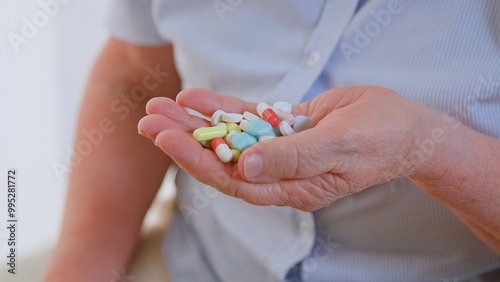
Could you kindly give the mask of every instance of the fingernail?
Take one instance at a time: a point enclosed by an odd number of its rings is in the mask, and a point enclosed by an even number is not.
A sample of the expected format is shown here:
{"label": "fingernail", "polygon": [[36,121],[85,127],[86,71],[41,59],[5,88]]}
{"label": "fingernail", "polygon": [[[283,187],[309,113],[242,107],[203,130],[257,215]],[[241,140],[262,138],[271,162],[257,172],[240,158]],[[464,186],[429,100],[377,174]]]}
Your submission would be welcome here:
{"label": "fingernail", "polygon": [[159,143],[159,142],[156,141],[156,139],[153,140],[154,145],[160,148],[161,149],[162,149]]}
{"label": "fingernail", "polygon": [[138,131],[138,135],[139,133],[141,135],[149,138],[149,137],[146,132],[141,129]]}
{"label": "fingernail", "polygon": [[250,154],[249,156],[245,158],[244,167],[244,173],[246,178],[248,179],[252,179],[261,175],[262,171],[262,160],[260,156],[256,154]]}

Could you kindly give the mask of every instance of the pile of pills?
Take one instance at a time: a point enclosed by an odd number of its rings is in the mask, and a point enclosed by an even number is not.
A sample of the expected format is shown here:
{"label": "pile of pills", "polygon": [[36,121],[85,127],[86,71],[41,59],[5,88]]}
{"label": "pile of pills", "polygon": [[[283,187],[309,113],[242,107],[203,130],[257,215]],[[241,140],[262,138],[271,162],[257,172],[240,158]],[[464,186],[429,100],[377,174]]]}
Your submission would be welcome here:
{"label": "pile of pills", "polygon": [[213,150],[221,161],[225,163],[233,162],[237,162],[240,155],[244,150],[257,142],[291,134],[305,130],[311,127],[310,121],[306,116],[300,115],[295,116],[291,113],[292,109],[292,105],[287,102],[281,101],[273,104],[273,106],[263,102],[258,104],[256,110],[258,116],[246,111],[242,114],[236,113],[227,113],[222,110],[218,110],[213,113],[210,120],[212,126],[208,127],[202,127],[194,130],[193,137],[202,144],[203,147]]}

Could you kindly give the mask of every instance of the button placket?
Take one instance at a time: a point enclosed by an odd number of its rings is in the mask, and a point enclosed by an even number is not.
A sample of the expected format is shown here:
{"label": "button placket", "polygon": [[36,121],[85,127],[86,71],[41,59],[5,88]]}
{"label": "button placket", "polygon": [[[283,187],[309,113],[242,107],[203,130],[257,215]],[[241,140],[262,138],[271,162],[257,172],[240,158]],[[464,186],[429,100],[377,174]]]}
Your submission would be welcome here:
{"label": "button placket", "polygon": [[320,53],[317,51],[311,52],[307,60],[307,66],[312,67],[314,67],[319,61],[320,57]]}

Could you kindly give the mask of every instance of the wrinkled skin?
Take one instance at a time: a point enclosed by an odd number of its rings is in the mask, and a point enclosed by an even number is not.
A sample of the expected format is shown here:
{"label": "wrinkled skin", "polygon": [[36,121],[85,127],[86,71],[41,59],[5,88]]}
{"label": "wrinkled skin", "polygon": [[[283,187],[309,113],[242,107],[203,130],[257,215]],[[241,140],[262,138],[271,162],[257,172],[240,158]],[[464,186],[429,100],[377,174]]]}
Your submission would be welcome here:
{"label": "wrinkled skin", "polygon": [[409,153],[414,149],[415,141],[426,134],[426,120],[431,116],[439,116],[439,111],[405,99],[389,89],[377,87],[348,87],[329,90],[312,100],[293,107],[293,115],[307,115],[311,120],[313,128],[299,133],[258,143],[243,151],[238,163],[223,164],[212,151],[204,148],[191,136],[192,131],[201,126],[207,126],[208,122],[200,118],[187,114],[183,107],[190,107],[209,117],[216,109],[232,112],[255,111],[256,104],[247,102],[234,97],[220,95],[205,89],[188,89],[178,94],[176,102],[166,98],[153,98],[147,105],[147,115],[139,123],[139,132],[150,138],[183,169],[199,181],[209,185],[226,194],[256,205],[284,205],[307,211],[317,210],[345,196],[359,192],[368,187],[397,178],[415,175],[423,164],[422,160],[408,164]]}

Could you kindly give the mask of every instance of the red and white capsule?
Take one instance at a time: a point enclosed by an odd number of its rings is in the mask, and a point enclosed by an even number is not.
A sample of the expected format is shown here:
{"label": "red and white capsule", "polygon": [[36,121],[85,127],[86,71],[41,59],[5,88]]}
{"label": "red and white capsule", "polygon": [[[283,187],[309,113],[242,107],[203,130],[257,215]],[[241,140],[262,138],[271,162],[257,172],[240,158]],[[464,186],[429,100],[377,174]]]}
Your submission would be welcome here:
{"label": "red and white capsule", "polygon": [[280,122],[280,118],[272,108],[271,106],[266,103],[262,102],[257,105],[257,112],[262,119],[269,123],[273,127],[274,127],[278,126]]}
{"label": "red and white capsule", "polygon": [[211,139],[211,145],[212,149],[216,154],[222,163],[230,163],[233,158],[233,154],[231,150],[223,138],[219,137],[218,137]]}

